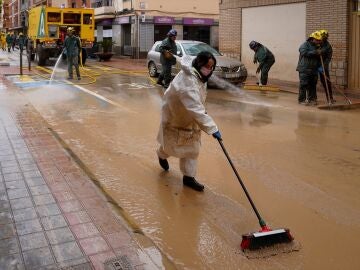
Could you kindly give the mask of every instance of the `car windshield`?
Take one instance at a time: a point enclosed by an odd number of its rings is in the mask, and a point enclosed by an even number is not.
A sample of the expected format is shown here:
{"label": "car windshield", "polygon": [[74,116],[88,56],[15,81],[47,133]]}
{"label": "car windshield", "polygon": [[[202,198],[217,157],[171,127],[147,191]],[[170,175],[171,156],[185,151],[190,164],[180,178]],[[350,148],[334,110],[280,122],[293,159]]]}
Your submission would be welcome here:
{"label": "car windshield", "polygon": [[213,48],[207,44],[203,43],[182,43],[182,45],[184,49],[186,54],[192,56],[196,56],[199,52],[206,51],[210,52],[214,55],[220,55],[220,53]]}

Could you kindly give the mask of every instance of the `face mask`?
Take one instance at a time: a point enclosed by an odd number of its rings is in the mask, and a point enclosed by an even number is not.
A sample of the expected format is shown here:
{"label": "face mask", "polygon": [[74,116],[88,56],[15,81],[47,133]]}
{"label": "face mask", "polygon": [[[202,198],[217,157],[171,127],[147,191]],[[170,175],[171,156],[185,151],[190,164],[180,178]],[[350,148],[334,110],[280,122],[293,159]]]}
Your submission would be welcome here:
{"label": "face mask", "polygon": [[209,69],[205,67],[202,67],[200,70],[201,74],[205,76],[206,77],[212,73],[212,69]]}

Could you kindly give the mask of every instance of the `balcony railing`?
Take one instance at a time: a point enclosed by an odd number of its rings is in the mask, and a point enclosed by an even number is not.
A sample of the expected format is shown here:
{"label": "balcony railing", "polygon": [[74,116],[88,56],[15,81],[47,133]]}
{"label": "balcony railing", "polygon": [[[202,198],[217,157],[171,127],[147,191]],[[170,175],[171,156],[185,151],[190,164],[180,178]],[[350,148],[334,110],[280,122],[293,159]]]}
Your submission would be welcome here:
{"label": "balcony railing", "polygon": [[91,7],[94,8],[107,7],[112,6],[112,0],[102,0],[98,1],[94,1],[91,3]]}

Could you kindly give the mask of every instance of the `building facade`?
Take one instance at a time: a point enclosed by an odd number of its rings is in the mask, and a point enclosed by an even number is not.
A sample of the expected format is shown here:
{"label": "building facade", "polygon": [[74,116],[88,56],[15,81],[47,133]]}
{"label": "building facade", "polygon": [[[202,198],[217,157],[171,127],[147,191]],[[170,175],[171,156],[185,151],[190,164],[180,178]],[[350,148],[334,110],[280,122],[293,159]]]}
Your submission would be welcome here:
{"label": "building facade", "polygon": [[298,48],[305,41],[309,34],[316,30],[324,29],[328,30],[330,35],[329,40],[333,47],[333,59],[331,65],[331,72],[332,80],[339,86],[346,88],[360,89],[359,76],[360,72],[359,65],[359,51],[360,45],[359,40],[360,0],[264,0],[260,1],[238,0],[221,0],[220,5],[220,24],[219,29],[220,51],[244,62],[250,74],[255,74],[256,66],[252,63],[253,53],[248,46],[250,40],[255,40],[265,45],[275,54],[276,62],[271,71],[271,77],[278,79],[290,81],[298,81],[298,74],[296,70],[299,55]]}
{"label": "building facade", "polygon": [[167,33],[170,29],[176,29],[178,32],[178,39],[195,40],[200,40],[218,48],[218,38],[219,0],[200,0],[196,1],[186,0],[179,1],[157,0],[120,0],[113,2],[115,0],[93,0],[92,5],[95,9],[96,31],[97,41],[101,41],[105,38],[110,38],[115,42],[114,47],[115,53],[136,58],[141,58],[145,57],[148,51],[156,41],[164,39]]}
{"label": "building facade", "polygon": [[13,32],[16,34],[22,32],[26,34],[28,25],[28,10],[34,7],[42,5],[47,6],[67,8],[69,7],[78,8],[90,8],[90,0],[3,0],[3,27],[4,31]]}

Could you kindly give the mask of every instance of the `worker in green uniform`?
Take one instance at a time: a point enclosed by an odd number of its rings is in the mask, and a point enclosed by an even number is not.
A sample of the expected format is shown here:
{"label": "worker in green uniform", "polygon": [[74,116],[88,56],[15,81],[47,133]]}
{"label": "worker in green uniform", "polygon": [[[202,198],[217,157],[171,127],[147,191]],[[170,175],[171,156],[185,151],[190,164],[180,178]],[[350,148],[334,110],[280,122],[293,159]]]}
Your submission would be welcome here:
{"label": "worker in green uniform", "polygon": [[18,42],[20,51],[22,54],[25,45],[26,43],[26,38],[21,31],[19,34]]}
{"label": "worker in green uniform", "polygon": [[81,42],[79,38],[74,35],[75,31],[73,27],[68,27],[67,32],[67,36],[64,42],[64,49],[66,54],[68,66],[68,79],[73,79],[73,65],[75,68],[78,80],[82,79],[81,78],[79,68],[79,54],[81,50]]}
{"label": "worker in green uniform", "polygon": [[6,41],[9,54],[11,51],[12,44],[14,40],[13,34],[7,33],[6,37]]}
{"label": "worker in green uniform", "polygon": [[299,73],[300,84],[299,85],[299,93],[298,100],[299,104],[312,105],[317,105],[317,97],[316,88],[318,77],[318,69],[321,64],[320,63],[321,48],[318,47],[322,41],[322,38],[319,32],[315,32],[310,34],[309,38],[300,46],[299,51],[300,54],[298,64],[296,69]]}
{"label": "worker in green uniform", "polygon": [[177,53],[177,47],[175,42],[177,35],[177,31],[174,29],[172,29],[168,32],[167,37],[162,42],[159,48],[161,54],[160,57],[160,61],[162,65],[162,70],[157,81],[157,84],[161,85],[166,88],[168,87],[172,79],[171,74],[172,65],[176,65],[176,59],[174,55],[178,54]]}
{"label": "worker in green uniform", "polygon": [[325,91],[328,102],[332,103],[336,102],[334,98],[333,99],[332,85],[330,79],[330,77],[329,68],[332,57],[333,52],[332,47],[328,40],[329,34],[327,30],[320,30],[319,32],[322,38],[321,47],[322,56],[323,60],[324,68],[321,63],[321,61],[318,70],[320,78],[320,80],[323,86],[326,91]]}
{"label": "worker in green uniform", "polygon": [[259,65],[256,71],[257,74],[261,72],[261,76],[259,85],[267,85],[268,79],[268,74],[271,68],[275,62],[275,58],[272,52],[266,47],[260,43],[256,41],[251,41],[249,44],[250,49],[252,49],[255,53],[253,62],[256,64],[258,63]]}

